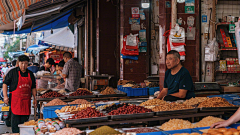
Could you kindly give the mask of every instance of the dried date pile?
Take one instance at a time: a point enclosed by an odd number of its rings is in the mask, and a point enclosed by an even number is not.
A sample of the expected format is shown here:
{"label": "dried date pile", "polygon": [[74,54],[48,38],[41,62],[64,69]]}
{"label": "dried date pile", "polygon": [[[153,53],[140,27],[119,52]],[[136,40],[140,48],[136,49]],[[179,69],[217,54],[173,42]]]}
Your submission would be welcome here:
{"label": "dried date pile", "polygon": [[80,90],[80,89],[76,91],[73,93],[69,95],[72,96],[79,96],[88,95],[92,95],[92,93],[89,93],[91,92],[84,90]]}
{"label": "dried date pile", "polygon": [[109,106],[102,110],[102,111],[106,111],[108,113],[112,111],[113,110],[115,110],[121,107],[125,106],[129,106],[129,104],[125,103],[121,104],[117,104],[119,105],[114,104],[110,106]]}
{"label": "dried date pile", "polygon": [[129,106],[125,105],[124,106],[119,108],[116,110],[114,110],[108,113],[108,115],[117,115],[126,114],[130,114],[143,113],[152,112],[152,110],[144,108],[144,107],[133,105]]}
{"label": "dried date pile", "polygon": [[59,97],[63,97],[65,96],[59,93],[54,91],[51,91],[49,92],[44,93],[42,96],[39,97],[44,98],[48,98]]}
{"label": "dried date pile", "polygon": [[80,111],[74,115],[70,118],[68,119],[77,119],[86,118],[99,117],[104,116],[104,114],[99,112],[100,111],[95,110],[94,108],[88,107],[88,108],[81,111]]}

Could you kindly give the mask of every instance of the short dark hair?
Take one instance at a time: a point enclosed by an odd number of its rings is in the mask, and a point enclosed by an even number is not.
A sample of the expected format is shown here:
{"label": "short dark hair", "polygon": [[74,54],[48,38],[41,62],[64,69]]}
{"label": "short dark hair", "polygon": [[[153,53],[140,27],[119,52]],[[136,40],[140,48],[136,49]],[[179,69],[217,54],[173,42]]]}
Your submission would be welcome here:
{"label": "short dark hair", "polygon": [[65,52],[63,55],[63,57],[70,58],[72,58],[72,54],[69,52]]}
{"label": "short dark hair", "polygon": [[53,59],[52,58],[48,58],[50,59],[47,59],[46,63],[49,63],[51,65],[55,65],[55,63]]}
{"label": "short dark hair", "polygon": [[65,62],[63,61],[65,60],[61,60],[58,64],[59,67],[64,67]]}
{"label": "short dark hair", "polygon": [[78,58],[73,58],[74,60],[78,62]]}
{"label": "short dark hair", "polygon": [[175,50],[172,50],[168,52],[167,55],[172,54],[177,58],[180,59],[180,55],[179,52]]}
{"label": "short dark hair", "polygon": [[27,61],[29,62],[30,61],[29,57],[25,55],[22,55],[18,57],[18,61],[20,62]]}
{"label": "short dark hair", "polygon": [[32,64],[35,66],[39,66],[39,64],[37,63]]}
{"label": "short dark hair", "polygon": [[12,62],[12,66],[16,66],[17,60],[13,60]]}

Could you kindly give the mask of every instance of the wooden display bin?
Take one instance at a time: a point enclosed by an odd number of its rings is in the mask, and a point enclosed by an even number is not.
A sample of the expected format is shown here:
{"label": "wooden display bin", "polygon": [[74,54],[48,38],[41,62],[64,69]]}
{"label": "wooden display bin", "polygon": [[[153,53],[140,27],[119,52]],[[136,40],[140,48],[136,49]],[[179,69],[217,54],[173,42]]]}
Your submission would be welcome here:
{"label": "wooden display bin", "polygon": [[233,87],[227,86],[223,86],[223,91],[224,93],[235,92],[239,92],[240,94],[240,87]]}

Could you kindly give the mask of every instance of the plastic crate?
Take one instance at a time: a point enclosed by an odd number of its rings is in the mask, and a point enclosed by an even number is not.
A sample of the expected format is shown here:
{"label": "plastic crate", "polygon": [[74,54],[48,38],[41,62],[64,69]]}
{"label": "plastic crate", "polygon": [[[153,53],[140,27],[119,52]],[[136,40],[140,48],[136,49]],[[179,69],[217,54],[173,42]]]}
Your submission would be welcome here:
{"label": "plastic crate", "polygon": [[233,124],[227,127],[238,129],[237,128],[239,125],[240,127],[240,123],[235,123],[237,124]]}
{"label": "plastic crate", "polygon": [[122,88],[123,85],[117,85],[117,89],[121,91],[122,91],[123,86]]}
{"label": "plastic crate", "polygon": [[141,133],[137,133],[137,135],[170,135],[164,132],[160,131],[161,132],[155,132]]}
{"label": "plastic crate", "polygon": [[149,95],[154,95],[155,92],[159,91],[159,87],[152,87],[150,88],[149,89]]}
{"label": "plastic crate", "polygon": [[235,94],[224,94],[220,95],[214,95],[206,96],[210,98],[215,97],[227,98],[231,98],[236,97],[234,98],[239,98],[239,95]]}
{"label": "plastic crate", "polygon": [[58,117],[56,113],[55,114],[55,110],[59,109],[59,110],[63,107],[67,105],[60,105],[58,106],[47,106],[43,108],[43,115],[44,119],[49,118],[57,118]]}
{"label": "plastic crate", "polygon": [[124,88],[123,88],[125,93],[127,93],[127,96],[147,96],[148,94],[148,88],[136,88],[126,87]]}

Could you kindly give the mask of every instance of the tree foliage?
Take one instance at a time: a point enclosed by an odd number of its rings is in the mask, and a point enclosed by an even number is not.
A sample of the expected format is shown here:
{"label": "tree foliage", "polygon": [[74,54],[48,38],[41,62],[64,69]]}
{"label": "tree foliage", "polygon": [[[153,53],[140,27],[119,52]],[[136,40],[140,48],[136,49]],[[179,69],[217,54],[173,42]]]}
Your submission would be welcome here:
{"label": "tree foliage", "polygon": [[4,54],[4,58],[7,59],[12,60],[11,56],[10,58],[8,54],[10,52],[15,52],[19,50],[20,48],[20,40],[18,37],[17,40],[12,43],[12,45],[8,43],[7,44],[6,42],[4,47],[6,48],[6,52]]}

